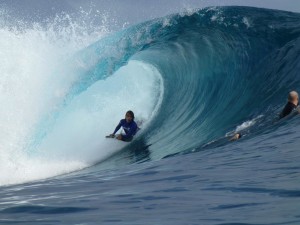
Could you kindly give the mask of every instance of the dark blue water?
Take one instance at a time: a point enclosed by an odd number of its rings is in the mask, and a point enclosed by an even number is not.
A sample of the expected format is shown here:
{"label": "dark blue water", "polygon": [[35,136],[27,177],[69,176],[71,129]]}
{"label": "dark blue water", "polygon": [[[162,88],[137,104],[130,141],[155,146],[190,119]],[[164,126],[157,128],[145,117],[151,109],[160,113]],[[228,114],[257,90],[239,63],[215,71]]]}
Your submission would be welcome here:
{"label": "dark blue water", "polygon": [[[204,9],[194,13],[182,15],[173,15],[144,23],[111,35],[82,50],[74,57],[84,63],[95,62],[84,70],[78,70],[79,78],[72,87],[63,104],[54,114],[59,117],[61,111],[77,96],[89,89],[95,82],[113,77],[116,70],[133,60],[152,65],[161,73],[164,86],[164,95],[159,109],[149,125],[131,144],[104,161],[100,160],[94,165],[79,171],[44,180],[0,187],[0,223],[7,224],[194,224],[211,224],[215,225],[236,224],[300,224],[300,151],[300,118],[297,114],[278,122],[278,114],[285,104],[288,92],[292,90],[299,91],[300,47],[300,14],[243,7],[212,8]],[[235,142],[229,142],[226,136],[242,129],[243,138]],[[44,133],[43,138],[47,138],[47,130],[41,121],[35,131]],[[46,124],[52,123],[56,123],[50,120]]]}
{"label": "dark blue water", "polygon": [[[241,141],[224,147],[151,162],[130,165],[119,169],[104,171],[99,171],[93,168],[78,173],[33,183],[1,188],[1,223],[6,224],[13,223],[36,224],[171,224],[299,224],[299,199],[300,195],[299,184],[299,148],[295,142],[299,137],[299,130],[286,125],[273,132],[272,138],[268,133],[252,140]],[[292,121],[298,126],[300,121]]]}

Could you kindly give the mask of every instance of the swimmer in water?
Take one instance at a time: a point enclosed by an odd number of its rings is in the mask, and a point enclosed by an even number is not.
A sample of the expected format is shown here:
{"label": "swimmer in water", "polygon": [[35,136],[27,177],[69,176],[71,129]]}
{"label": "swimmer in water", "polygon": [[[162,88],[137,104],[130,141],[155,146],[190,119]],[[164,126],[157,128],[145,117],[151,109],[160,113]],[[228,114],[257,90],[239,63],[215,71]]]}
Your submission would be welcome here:
{"label": "swimmer in water", "polygon": [[237,133],[233,135],[229,140],[230,141],[235,141],[241,138],[242,136],[242,134],[241,133]]}
{"label": "swimmer in water", "polygon": [[281,119],[285,117],[295,110],[295,108],[296,110],[299,103],[299,99],[298,94],[296,91],[291,91],[288,96],[288,101],[281,113],[280,112],[279,119]]}

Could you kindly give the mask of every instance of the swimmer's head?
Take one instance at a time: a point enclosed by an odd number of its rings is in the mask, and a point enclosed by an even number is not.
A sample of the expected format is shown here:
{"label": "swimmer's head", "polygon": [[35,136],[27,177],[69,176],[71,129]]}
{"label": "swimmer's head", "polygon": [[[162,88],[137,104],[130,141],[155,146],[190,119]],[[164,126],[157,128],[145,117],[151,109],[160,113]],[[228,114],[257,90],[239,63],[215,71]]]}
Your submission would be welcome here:
{"label": "swimmer's head", "polygon": [[298,105],[298,97],[299,99],[298,94],[296,91],[291,91],[288,96],[288,101],[293,103],[296,102],[297,102]]}
{"label": "swimmer's head", "polygon": [[241,138],[242,136],[242,134],[238,133],[234,134],[229,140],[230,141],[235,141]]}

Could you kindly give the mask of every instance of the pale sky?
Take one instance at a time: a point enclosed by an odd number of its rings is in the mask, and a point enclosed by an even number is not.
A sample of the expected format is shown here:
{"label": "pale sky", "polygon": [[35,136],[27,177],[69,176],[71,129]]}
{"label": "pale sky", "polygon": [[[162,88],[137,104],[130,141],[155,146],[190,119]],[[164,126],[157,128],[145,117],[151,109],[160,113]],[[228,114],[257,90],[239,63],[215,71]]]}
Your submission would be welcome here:
{"label": "pale sky", "polygon": [[81,10],[89,11],[91,10],[98,11],[101,13],[108,13],[111,18],[116,19],[120,25],[119,26],[125,22],[132,24],[155,18],[182,11],[186,9],[196,9],[211,6],[222,6],[229,5],[252,6],[256,7],[277,9],[296,12],[300,12],[300,0],[21,0],[0,0],[0,9],[2,8],[9,9],[12,13],[12,17],[16,17],[18,19],[40,20],[40,18],[48,18],[63,11],[69,13],[75,13]]}

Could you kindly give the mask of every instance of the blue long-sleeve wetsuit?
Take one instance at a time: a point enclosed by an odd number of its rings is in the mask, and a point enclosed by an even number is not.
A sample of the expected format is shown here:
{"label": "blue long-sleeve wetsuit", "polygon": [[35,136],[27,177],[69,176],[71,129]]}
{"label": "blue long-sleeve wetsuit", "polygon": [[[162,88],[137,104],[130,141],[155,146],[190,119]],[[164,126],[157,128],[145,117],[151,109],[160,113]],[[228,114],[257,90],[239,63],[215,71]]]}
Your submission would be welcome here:
{"label": "blue long-sleeve wetsuit", "polygon": [[122,135],[122,140],[127,141],[131,141],[132,138],[136,133],[138,129],[138,128],[137,124],[133,120],[129,123],[127,123],[126,119],[122,119],[118,125],[115,129],[114,134],[113,132],[114,136],[116,132],[122,127],[124,129],[125,133],[125,135]]}

